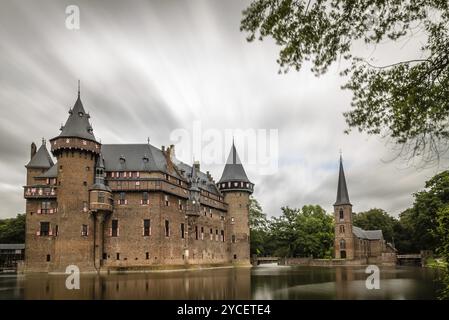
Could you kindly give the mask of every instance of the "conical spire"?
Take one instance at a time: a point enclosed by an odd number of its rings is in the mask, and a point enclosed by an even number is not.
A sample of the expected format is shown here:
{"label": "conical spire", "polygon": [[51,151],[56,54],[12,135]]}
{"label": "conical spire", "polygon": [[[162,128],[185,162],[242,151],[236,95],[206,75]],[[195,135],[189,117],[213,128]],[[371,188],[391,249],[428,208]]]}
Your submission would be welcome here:
{"label": "conical spire", "polygon": [[99,190],[106,191],[110,192],[111,190],[109,187],[105,185],[104,171],[105,169],[104,160],[102,154],[100,153],[97,158],[95,168],[95,181],[94,185],[89,189],[94,190]]}
{"label": "conical spire", "polygon": [[229,155],[221,178],[219,183],[223,182],[236,181],[249,182],[245,171],[237,153],[235,145],[233,140],[232,148]]}
{"label": "conical spire", "polygon": [[349,198],[346,182],[345,177],[342,160],[342,156],[340,155],[339,175],[337,191],[337,196],[336,201],[334,205],[351,205]]}
{"label": "conical spire", "polygon": [[54,163],[46,147],[46,143],[45,139],[42,139],[42,144],[38,150],[32,157],[28,164],[25,166],[28,168],[48,168],[53,167]]}
{"label": "conical spire", "polygon": [[90,116],[85,111],[82,103],[80,97],[80,88],[78,82],[78,94],[77,99],[73,108],[69,110],[69,116],[64,126],[61,127],[61,132],[59,137],[73,137],[96,141],[93,132],[93,130],[89,122]]}

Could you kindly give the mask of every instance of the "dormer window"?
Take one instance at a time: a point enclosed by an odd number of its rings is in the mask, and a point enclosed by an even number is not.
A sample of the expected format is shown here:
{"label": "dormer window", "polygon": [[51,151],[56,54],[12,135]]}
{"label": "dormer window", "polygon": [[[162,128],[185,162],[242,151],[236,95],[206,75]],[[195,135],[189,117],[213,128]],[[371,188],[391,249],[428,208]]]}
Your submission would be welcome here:
{"label": "dormer window", "polygon": [[78,115],[81,117],[83,117],[84,113],[83,115],[83,112],[78,112]]}

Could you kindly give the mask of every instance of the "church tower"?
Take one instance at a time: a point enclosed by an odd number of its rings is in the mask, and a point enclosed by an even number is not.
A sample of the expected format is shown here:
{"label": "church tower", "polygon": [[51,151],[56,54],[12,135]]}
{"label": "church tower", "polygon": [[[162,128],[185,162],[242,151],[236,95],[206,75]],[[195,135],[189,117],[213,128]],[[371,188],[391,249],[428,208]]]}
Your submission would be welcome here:
{"label": "church tower", "polygon": [[354,259],[354,240],[352,226],[352,205],[350,202],[347,188],[343,166],[342,156],[340,155],[339,175],[338,182],[336,202],[334,204],[335,228],[335,241],[334,245],[335,251],[335,258],[340,259]]}
{"label": "church tower", "polygon": [[217,185],[222,194],[224,194],[224,200],[228,205],[227,227],[230,246],[229,250],[231,261],[235,263],[249,265],[250,263],[250,246],[249,211],[249,198],[253,191],[254,185],[248,179],[233,142],[231,150],[228,158],[221,178]]}
{"label": "church tower", "polygon": [[94,243],[94,222],[89,211],[89,189],[94,183],[97,159],[100,153],[101,145],[96,139],[89,121],[90,116],[85,111],[80,96],[80,92],[78,87],[78,97],[73,107],[69,111],[69,116],[64,126],[60,127],[61,133],[56,137],[50,140],[52,153],[57,158],[58,204],[58,233],[55,243],[55,258],[52,262],[54,271],[64,271],[68,265],[77,265],[81,271],[94,271],[95,248]]}

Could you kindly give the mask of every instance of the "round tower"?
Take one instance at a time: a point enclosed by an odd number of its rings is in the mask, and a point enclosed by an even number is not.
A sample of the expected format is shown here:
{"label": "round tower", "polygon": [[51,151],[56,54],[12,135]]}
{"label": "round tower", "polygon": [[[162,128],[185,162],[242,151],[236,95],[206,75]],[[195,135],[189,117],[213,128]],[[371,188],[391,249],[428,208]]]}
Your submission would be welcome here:
{"label": "round tower", "polygon": [[73,107],[69,111],[69,116],[64,126],[60,127],[61,133],[56,137],[50,140],[52,153],[57,159],[57,165],[58,193],[57,197],[58,205],[58,232],[55,249],[55,258],[52,262],[55,270],[64,270],[69,265],[77,265],[81,271],[93,270],[94,264],[94,225],[89,212],[89,187],[94,184],[95,168],[96,161],[101,149],[101,144],[96,141],[92,128],[89,122],[90,115],[85,112],[78,89],[78,97]]}
{"label": "round tower", "polygon": [[249,198],[253,191],[254,185],[248,179],[233,142],[231,150],[221,178],[217,185],[220,191],[224,196],[224,200],[228,205],[227,226],[230,258],[232,262],[239,264],[250,265],[250,239],[249,216]]}

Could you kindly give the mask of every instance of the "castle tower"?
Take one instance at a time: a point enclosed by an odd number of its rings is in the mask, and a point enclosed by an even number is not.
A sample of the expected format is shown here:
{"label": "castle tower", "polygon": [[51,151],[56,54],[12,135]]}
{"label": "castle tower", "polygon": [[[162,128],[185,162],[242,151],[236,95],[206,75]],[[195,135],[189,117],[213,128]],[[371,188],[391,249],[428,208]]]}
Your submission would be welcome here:
{"label": "castle tower", "polygon": [[230,246],[230,258],[234,263],[243,264],[250,264],[250,248],[249,209],[249,196],[253,193],[254,184],[249,181],[238,155],[233,141],[231,150],[228,158],[221,178],[217,185],[219,189],[224,196],[224,200],[228,205],[227,227]]}
{"label": "castle tower", "polygon": [[85,112],[78,88],[78,96],[73,108],[69,110],[69,116],[64,126],[61,127],[61,133],[56,137],[50,140],[52,153],[57,158],[58,202],[58,234],[55,244],[55,258],[52,262],[54,271],[64,271],[68,265],[77,265],[81,271],[94,271],[94,221],[91,217],[89,210],[89,187],[94,184],[95,167],[96,161],[101,149],[100,143],[96,141],[92,128],[89,122],[90,115]]}
{"label": "castle tower", "polygon": [[354,250],[352,220],[352,205],[350,202],[346,183],[342,160],[342,156],[340,154],[339,176],[338,181],[336,202],[334,204],[335,228],[335,241],[334,245],[335,251],[335,258],[340,259],[354,259]]}
{"label": "castle tower", "polygon": [[36,177],[42,174],[54,165],[53,161],[47,149],[46,144],[46,140],[42,138],[42,144],[38,150],[36,151],[37,148],[34,142],[31,145],[31,149],[30,160],[26,166],[27,172],[27,179],[26,184],[31,185],[36,183],[35,177]]}

